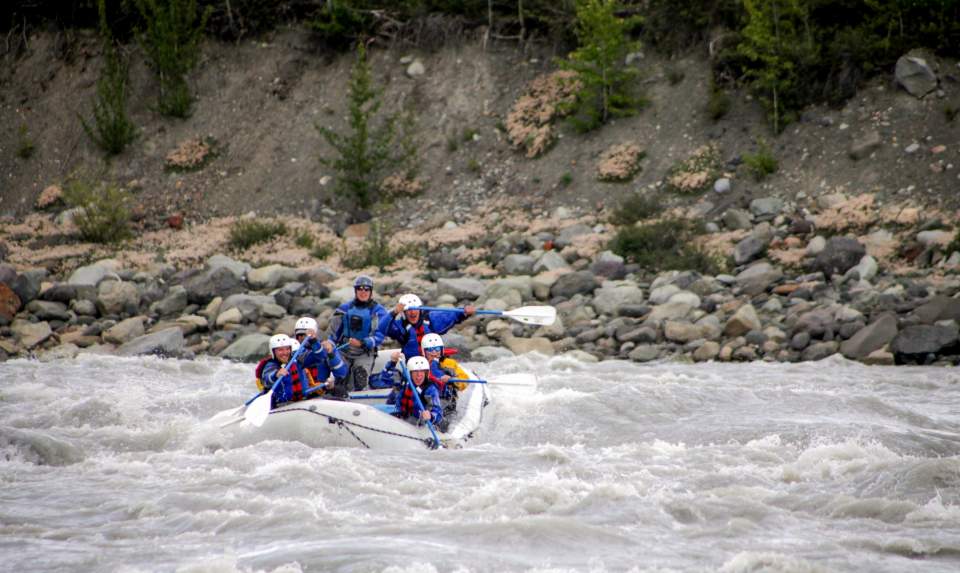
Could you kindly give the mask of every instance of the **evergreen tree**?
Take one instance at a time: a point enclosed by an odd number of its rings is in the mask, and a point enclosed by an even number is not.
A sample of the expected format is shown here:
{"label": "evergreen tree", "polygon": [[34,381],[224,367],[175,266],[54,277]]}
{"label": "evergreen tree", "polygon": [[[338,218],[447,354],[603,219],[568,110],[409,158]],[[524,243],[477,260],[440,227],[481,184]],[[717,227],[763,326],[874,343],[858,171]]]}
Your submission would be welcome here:
{"label": "evergreen tree", "polygon": [[625,64],[626,55],[639,49],[639,43],[628,39],[628,33],[640,20],[635,17],[625,19],[617,16],[618,0],[578,0],[576,10],[577,17],[576,30],[579,46],[567,59],[559,61],[562,68],[575,71],[580,87],[576,100],[568,111],[572,112],[571,121],[579,131],[588,131],[603,125],[613,117],[633,115],[641,103],[631,92],[637,71]]}
{"label": "evergreen tree", "polygon": [[115,43],[107,22],[105,0],[98,0],[98,7],[100,22],[100,32],[103,43],[104,65],[96,87],[96,96],[93,103],[94,122],[92,126],[81,116],[80,120],[85,131],[94,142],[110,155],[119,154],[136,137],[137,129],[127,115],[126,108],[129,85],[127,64]]}

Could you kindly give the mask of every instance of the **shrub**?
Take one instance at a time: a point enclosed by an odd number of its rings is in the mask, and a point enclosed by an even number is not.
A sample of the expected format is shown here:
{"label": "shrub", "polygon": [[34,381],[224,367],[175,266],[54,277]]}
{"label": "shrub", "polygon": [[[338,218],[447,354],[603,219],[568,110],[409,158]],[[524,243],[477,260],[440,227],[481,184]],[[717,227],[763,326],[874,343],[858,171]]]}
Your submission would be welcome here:
{"label": "shrub", "polygon": [[755,180],[759,182],[767,176],[776,172],[779,166],[778,161],[774,156],[765,142],[760,142],[758,151],[753,154],[743,154],[743,161],[749,171]]}
{"label": "shrub", "polygon": [[601,156],[597,165],[597,176],[600,181],[613,182],[620,182],[629,181],[633,176],[642,169],[640,163],[647,153],[634,143],[624,143],[611,146]]}
{"label": "shrub", "polygon": [[553,126],[554,119],[566,115],[576,100],[576,94],[581,88],[575,72],[563,70],[536,77],[526,88],[525,92],[513,105],[502,128],[515,148],[524,148],[527,158],[534,158],[544,153],[553,144],[555,137]]}
{"label": "shrub", "polygon": [[348,268],[355,269],[375,266],[382,272],[400,257],[400,252],[391,248],[389,238],[389,227],[377,221],[373,221],[364,243],[360,250],[344,254],[342,258],[344,263]]}
{"label": "shrub", "polygon": [[192,100],[186,76],[195,66],[199,57],[202,33],[212,9],[208,8],[198,17],[196,0],[135,0],[137,8],[146,25],[145,30],[138,32],[138,39],[159,81],[158,100],[158,110],[164,115],[182,118],[188,117]]}
{"label": "shrub", "polygon": [[187,172],[198,171],[219,155],[218,144],[215,138],[209,137],[204,138],[194,137],[180,143],[176,149],[167,154],[165,161],[165,166],[168,170],[176,172]]}
{"label": "shrub", "polygon": [[573,175],[569,172],[565,172],[561,177],[559,182],[562,187],[568,187],[572,184],[573,180]]}
{"label": "shrub", "polygon": [[640,220],[652,218],[661,214],[663,210],[662,204],[648,194],[634,193],[621,201],[621,203],[611,215],[610,222],[616,225],[632,225]]}
{"label": "shrub", "polygon": [[711,120],[716,121],[726,116],[730,109],[731,105],[731,98],[724,90],[714,87],[711,91],[706,108],[707,115]]}
{"label": "shrub", "polygon": [[115,44],[107,22],[105,0],[98,0],[98,8],[100,23],[100,34],[103,45],[104,65],[96,86],[96,94],[93,104],[94,121],[92,127],[81,115],[80,120],[83,128],[92,141],[109,155],[117,155],[136,138],[137,129],[127,115],[126,109],[129,81],[127,64]]}
{"label": "shrub", "polygon": [[22,159],[28,159],[34,155],[36,149],[34,143],[30,138],[27,126],[24,124],[19,127],[18,132],[18,141],[16,155]]}
{"label": "shrub", "polygon": [[621,228],[610,242],[610,249],[631,262],[636,263],[646,270],[653,273],[669,270],[695,270],[704,274],[715,275],[722,271],[723,265],[719,259],[696,245],[692,240],[703,231],[700,225],[691,221],[680,219],[666,219],[655,223],[641,226],[626,226]]}
{"label": "shrub", "polygon": [[311,256],[319,260],[323,260],[329,257],[334,251],[333,247],[330,244],[324,243],[314,245],[310,252]]}
{"label": "shrub", "polygon": [[314,246],[314,238],[312,234],[307,231],[303,231],[298,233],[295,239],[295,244],[301,248],[310,249]]}
{"label": "shrub", "polygon": [[707,190],[720,174],[720,163],[719,152],[714,146],[703,146],[695,151],[690,157],[673,166],[668,172],[665,182],[665,188],[669,191],[682,194],[698,194]]}
{"label": "shrub", "polygon": [[78,209],[74,217],[74,221],[80,232],[81,238],[86,241],[98,243],[112,243],[122,241],[130,236],[129,224],[130,216],[128,208],[128,195],[113,184],[96,185],[81,176],[70,180],[64,185],[64,199],[67,205]]}
{"label": "shrub", "polygon": [[242,219],[237,221],[231,226],[228,239],[228,244],[232,250],[242,251],[254,245],[268,241],[275,237],[285,235],[288,230],[286,224],[282,222],[261,221],[250,219]]}

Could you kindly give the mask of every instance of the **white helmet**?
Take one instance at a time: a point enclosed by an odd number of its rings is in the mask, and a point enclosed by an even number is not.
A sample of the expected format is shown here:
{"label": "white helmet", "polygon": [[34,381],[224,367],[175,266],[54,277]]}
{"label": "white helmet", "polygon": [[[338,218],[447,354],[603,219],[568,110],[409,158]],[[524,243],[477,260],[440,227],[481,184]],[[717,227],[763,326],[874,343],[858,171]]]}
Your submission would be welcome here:
{"label": "white helmet", "polygon": [[421,341],[421,347],[424,351],[429,348],[443,347],[444,343],[441,336],[435,333],[429,333],[424,335]]}
{"label": "white helmet", "polygon": [[398,299],[398,303],[402,305],[406,311],[406,309],[412,307],[418,307],[423,306],[422,300],[415,294],[409,293],[403,295]]}
{"label": "white helmet", "polygon": [[269,347],[272,352],[276,350],[277,348],[288,347],[292,348],[295,341],[285,334],[276,334],[271,337],[269,341]]}
{"label": "white helmet", "polygon": [[316,332],[318,329],[318,325],[315,319],[308,317],[302,317],[296,321],[294,332],[312,330]]}
{"label": "white helmet", "polygon": [[292,342],[291,347],[291,351],[292,353],[296,353],[299,349],[301,345],[300,344],[297,340],[293,339],[291,339]]}
{"label": "white helmet", "polygon": [[407,367],[409,371],[418,371],[429,370],[430,368],[429,362],[424,357],[420,356],[414,356],[409,359],[407,363]]}

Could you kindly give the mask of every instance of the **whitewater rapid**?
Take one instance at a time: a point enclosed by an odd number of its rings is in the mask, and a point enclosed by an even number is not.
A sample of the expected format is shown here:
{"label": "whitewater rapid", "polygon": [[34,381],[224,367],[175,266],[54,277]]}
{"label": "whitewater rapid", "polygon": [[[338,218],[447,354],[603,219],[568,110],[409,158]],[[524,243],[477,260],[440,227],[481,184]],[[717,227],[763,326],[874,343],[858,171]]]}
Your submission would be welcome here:
{"label": "whitewater rapid", "polygon": [[870,367],[837,359],[801,364],[587,364],[566,358],[521,357],[473,365],[481,376],[535,371],[540,383],[533,395],[506,395],[494,388],[485,424],[464,449],[399,453],[358,448],[319,448],[296,441],[238,439],[204,422],[220,410],[238,406],[252,394],[251,367],[212,359],[186,361],[85,355],[74,360],[45,363],[17,360],[0,364],[0,571],[61,572],[406,571],[469,572],[494,571],[955,572],[960,570],[960,371],[940,368]]}

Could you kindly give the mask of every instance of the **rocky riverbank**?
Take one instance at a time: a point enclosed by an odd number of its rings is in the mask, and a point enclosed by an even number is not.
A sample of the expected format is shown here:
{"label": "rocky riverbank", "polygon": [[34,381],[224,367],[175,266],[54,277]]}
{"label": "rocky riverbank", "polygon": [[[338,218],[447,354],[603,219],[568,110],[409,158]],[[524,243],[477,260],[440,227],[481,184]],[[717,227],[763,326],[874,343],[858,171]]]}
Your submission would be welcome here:
{"label": "rocky riverbank", "polygon": [[503,309],[550,304],[559,310],[554,326],[536,328],[501,319],[473,318],[446,338],[472,360],[489,360],[514,353],[570,354],[578,359],[787,361],[818,360],[837,353],[868,364],[958,364],[960,310],[960,253],[951,251],[956,215],[900,205],[876,205],[873,196],[832,194],[788,203],[772,197],[753,200],[747,209],[731,208],[718,212],[707,195],[681,215],[706,220],[709,233],[700,237],[706,247],[729,260],[729,273],[714,276],[672,271],[652,276],[605,249],[616,228],[607,223],[608,211],[577,215],[565,208],[519,216],[514,205],[494,205],[459,223],[437,220],[397,232],[390,238],[413,254],[385,271],[346,268],[343,263],[366,228],[347,228],[341,249],[320,263],[287,236],[226,257],[225,220],[155,233],[112,253],[91,245],[63,246],[71,231],[49,214],[37,214],[23,223],[4,222],[6,262],[0,266],[0,356],[5,357],[69,358],[86,351],[122,355],[153,354],[183,357],[205,354],[252,362],[266,353],[268,335],[291,330],[297,317],[310,314],[325,328],[335,307],[352,296],[351,280],[361,272],[375,276],[377,299],[390,306],[404,292],[416,292],[429,304]]}

